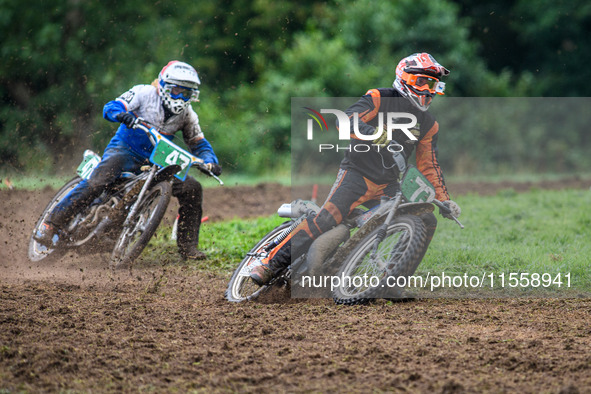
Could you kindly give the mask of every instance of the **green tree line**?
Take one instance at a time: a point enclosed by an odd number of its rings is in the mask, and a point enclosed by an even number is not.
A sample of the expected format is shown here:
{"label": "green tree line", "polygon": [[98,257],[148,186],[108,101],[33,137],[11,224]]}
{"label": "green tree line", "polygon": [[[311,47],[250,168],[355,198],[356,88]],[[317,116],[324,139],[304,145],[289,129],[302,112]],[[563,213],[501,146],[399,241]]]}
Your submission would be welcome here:
{"label": "green tree line", "polygon": [[[448,97],[541,97],[590,96],[589,74],[591,5],[581,0],[570,1],[448,0],[343,1],[223,0],[215,2],[173,1],[168,2],[43,0],[0,0],[0,34],[2,58],[0,65],[0,171],[24,173],[32,171],[71,171],[86,147],[101,152],[118,126],[102,119],[102,106],[135,84],[151,82],[170,59],[187,61],[196,67],[202,80],[200,103],[194,104],[205,132],[225,168],[230,172],[258,174],[290,170],[290,97],[358,97],[370,88],[391,86],[398,59],[418,51],[428,51],[452,71],[445,90]],[[441,161],[459,172],[467,149],[473,159],[466,172],[495,172],[502,168],[489,153],[492,144],[524,146],[522,134],[516,132],[500,140],[493,133],[462,135],[463,129],[442,124],[449,141],[464,141],[460,144],[447,144],[440,152]],[[547,156],[522,154],[518,166],[548,170],[585,170],[589,163],[579,158],[588,156],[590,139],[580,138],[587,130],[573,127],[528,134],[528,149],[548,146],[548,140],[578,141],[562,155],[556,154],[557,167],[547,162]],[[477,137],[491,140],[471,143]]]}

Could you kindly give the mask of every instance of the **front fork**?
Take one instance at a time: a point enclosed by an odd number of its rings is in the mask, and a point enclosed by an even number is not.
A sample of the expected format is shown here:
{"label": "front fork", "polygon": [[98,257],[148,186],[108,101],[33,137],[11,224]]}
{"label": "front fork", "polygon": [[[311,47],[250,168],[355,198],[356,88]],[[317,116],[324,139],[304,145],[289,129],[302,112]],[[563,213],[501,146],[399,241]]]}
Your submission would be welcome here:
{"label": "front fork", "polygon": [[136,215],[139,209],[140,205],[156,174],[158,167],[154,165],[150,168],[148,176],[145,181],[143,186],[140,191],[136,200],[133,204],[123,224],[121,234],[118,239],[115,247],[113,250],[113,259],[119,259],[124,251],[128,238],[133,234],[129,231],[134,224],[133,219]]}
{"label": "front fork", "polygon": [[154,165],[150,169],[148,176],[136,200],[132,206],[127,216],[123,225],[123,228],[126,229],[130,224],[139,209],[140,204],[143,198],[151,184],[152,181],[158,169],[158,167]]}
{"label": "front fork", "polygon": [[387,234],[387,230],[394,218],[397,210],[402,201],[402,193],[399,191],[391,201],[386,203],[393,205],[389,209],[388,215],[385,220],[383,224],[379,227],[378,232],[371,251],[371,258],[374,259],[376,258],[377,252],[379,245],[385,238]]}

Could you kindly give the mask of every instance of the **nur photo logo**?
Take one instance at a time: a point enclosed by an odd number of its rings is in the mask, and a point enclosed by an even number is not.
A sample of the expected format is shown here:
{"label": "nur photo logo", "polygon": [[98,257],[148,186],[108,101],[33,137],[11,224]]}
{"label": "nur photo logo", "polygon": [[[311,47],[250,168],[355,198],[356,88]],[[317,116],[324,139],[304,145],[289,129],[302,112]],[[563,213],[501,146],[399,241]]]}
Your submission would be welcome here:
{"label": "nur photo logo", "polygon": [[[355,139],[362,141],[370,141],[374,142],[379,140],[392,141],[394,130],[401,130],[410,141],[417,141],[417,137],[410,130],[417,125],[417,117],[413,113],[399,112],[377,113],[377,126],[374,134],[364,134],[359,131],[359,124],[363,118],[356,112],[349,115],[343,111],[336,109],[321,109],[317,111],[309,107],[302,107],[307,110],[308,117],[306,125],[306,138],[310,141],[314,139],[314,128],[318,129],[322,132],[329,131],[329,123],[322,114],[332,114],[337,118],[334,127],[337,131],[338,141]],[[394,143],[384,144],[360,144],[350,145],[343,147],[337,145],[324,143],[319,144],[319,152],[326,150],[343,150],[361,152],[366,152],[373,148],[379,150],[384,148],[393,153],[399,152],[403,150],[402,146],[394,141]],[[382,137],[385,132],[386,134],[385,138]]]}

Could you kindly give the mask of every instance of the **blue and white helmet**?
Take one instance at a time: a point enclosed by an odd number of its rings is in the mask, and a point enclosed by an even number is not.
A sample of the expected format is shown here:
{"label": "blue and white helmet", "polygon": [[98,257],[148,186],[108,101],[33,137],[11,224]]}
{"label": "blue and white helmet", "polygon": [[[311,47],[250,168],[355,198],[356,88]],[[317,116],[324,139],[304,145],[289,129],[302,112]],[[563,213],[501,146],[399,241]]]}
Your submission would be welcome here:
{"label": "blue and white helmet", "polygon": [[158,78],[158,90],[163,102],[164,106],[174,114],[181,114],[189,105],[190,101],[198,101],[199,92],[198,88],[201,83],[196,70],[190,65],[186,63],[174,60],[169,62],[160,72]]}

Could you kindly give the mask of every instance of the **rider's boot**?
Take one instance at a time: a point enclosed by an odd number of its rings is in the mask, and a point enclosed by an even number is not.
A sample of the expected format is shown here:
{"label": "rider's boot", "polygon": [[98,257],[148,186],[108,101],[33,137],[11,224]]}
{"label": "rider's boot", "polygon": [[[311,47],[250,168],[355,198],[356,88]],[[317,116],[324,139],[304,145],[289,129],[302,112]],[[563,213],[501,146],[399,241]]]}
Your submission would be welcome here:
{"label": "rider's boot", "polygon": [[177,244],[180,256],[184,260],[203,260],[207,258],[206,254],[198,249],[200,228],[202,216],[202,185],[192,177],[188,177],[184,183],[177,180],[173,181],[173,196],[177,197],[179,202],[179,210],[177,236]]}
{"label": "rider's boot", "polygon": [[207,259],[207,255],[203,252],[198,249],[197,246],[191,246],[187,247],[179,247],[179,255],[180,253],[182,259],[185,260],[203,260]]}
{"label": "rider's boot", "polygon": [[274,256],[267,257],[261,260],[260,264],[253,268],[250,274],[251,279],[258,285],[261,286],[266,285],[283,270],[289,265],[290,257],[289,247],[280,249]]}
{"label": "rider's boot", "polygon": [[269,259],[267,258],[261,261],[261,263],[253,268],[250,274],[250,277],[257,285],[262,286],[267,284],[273,279],[274,275],[274,270],[269,267]]}
{"label": "rider's boot", "polygon": [[308,248],[312,240],[305,231],[296,232],[290,239],[289,238],[277,247],[278,249],[274,249],[269,256],[261,260],[261,263],[252,269],[250,276],[254,283],[260,286],[268,284],[271,280],[288,267],[292,260],[292,251],[294,251],[296,257],[302,255]]}
{"label": "rider's boot", "polygon": [[65,233],[53,224],[49,222],[43,222],[38,228],[34,235],[33,234],[33,239],[39,243],[49,248],[52,248],[56,246],[60,240],[65,238]]}

